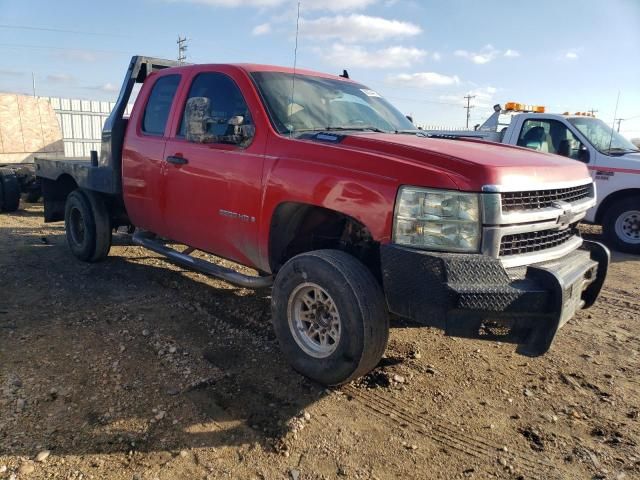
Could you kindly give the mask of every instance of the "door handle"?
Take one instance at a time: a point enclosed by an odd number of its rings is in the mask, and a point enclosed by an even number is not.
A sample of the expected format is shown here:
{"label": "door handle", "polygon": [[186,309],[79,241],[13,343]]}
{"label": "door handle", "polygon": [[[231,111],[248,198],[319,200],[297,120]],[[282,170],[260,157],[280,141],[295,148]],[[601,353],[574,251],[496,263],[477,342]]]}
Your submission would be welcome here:
{"label": "door handle", "polygon": [[177,156],[170,156],[166,157],[166,162],[176,165],[183,165],[188,163],[188,160],[185,158]]}

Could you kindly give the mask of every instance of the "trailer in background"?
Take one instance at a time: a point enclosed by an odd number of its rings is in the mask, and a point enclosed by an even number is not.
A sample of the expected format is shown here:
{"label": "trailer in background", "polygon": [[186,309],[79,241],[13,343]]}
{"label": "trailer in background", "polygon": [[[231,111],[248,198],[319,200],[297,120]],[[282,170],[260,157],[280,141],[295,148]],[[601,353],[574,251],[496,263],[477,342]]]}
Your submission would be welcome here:
{"label": "trailer in background", "polygon": [[40,195],[40,189],[35,178],[34,155],[51,157],[64,156],[64,147],[61,130],[55,113],[48,99],[16,94],[0,93],[0,210],[10,212],[18,209],[21,193],[27,194],[28,200],[37,201]]}
{"label": "trailer in background", "polygon": [[[115,104],[115,102],[54,97],[36,97],[11,93],[0,93],[0,211],[12,212],[18,208],[21,195],[25,193],[25,200],[32,202],[38,201],[41,196],[40,184],[35,175],[34,156],[53,158],[75,157],[89,159],[92,151],[100,153],[102,129]],[[131,106],[127,106],[124,115],[128,116]]]}

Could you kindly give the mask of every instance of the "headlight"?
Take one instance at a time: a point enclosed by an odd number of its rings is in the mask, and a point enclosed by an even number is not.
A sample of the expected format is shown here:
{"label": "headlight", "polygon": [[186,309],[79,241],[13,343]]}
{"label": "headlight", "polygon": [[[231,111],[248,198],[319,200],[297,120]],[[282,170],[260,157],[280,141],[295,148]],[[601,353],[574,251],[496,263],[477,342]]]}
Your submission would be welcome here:
{"label": "headlight", "polygon": [[393,241],[398,244],[427,249],[458,252],[477,252],[480,246],[481,234],[481,229],[479,205],[479,195],[474,193],[464,193],[456,191],[429,189],[414,187],[401,187],[398,195],[393,228]]}

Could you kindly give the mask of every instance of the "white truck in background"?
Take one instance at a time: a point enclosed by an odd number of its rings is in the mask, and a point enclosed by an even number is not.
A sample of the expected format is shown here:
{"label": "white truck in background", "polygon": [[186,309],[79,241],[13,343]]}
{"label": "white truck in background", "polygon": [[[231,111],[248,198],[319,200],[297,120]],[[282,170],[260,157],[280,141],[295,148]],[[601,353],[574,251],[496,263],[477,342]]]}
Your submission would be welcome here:
{"label": "white truck in background", "polygon": [[597,187],[597,204],[586,213],[585,222],[602,225],[604,235],[610,245],[619,251],[640,254],[640,149],[601,120],[588,113],[547,114],[544,107],[508,102],[503,109],[500,105],[494,105],[494,114],[481,125],[470,131],[424,131],[426,135],[433,137],[468,137],[529,148],[539,151],[565,156],[586,163]]}

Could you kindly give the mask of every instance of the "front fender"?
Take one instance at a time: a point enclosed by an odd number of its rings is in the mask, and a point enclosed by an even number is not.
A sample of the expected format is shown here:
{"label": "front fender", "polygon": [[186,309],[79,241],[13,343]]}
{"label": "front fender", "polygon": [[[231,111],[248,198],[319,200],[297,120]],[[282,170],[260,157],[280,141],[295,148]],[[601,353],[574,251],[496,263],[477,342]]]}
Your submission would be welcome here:
{"label": "front fender", "polygon": [[273,162],[265,181],[259,236],[261,269],[270,272],[269,259],[269,240],[271,220],[278,206],[287,202],[306,204],[326,208],[354,218],[367,227],[374,240],[381,243],[388,243],[390,239],[394,205],[398,185],[396,179],[334,165],[328,165],[307,160],[291,159],[278,159]]}

